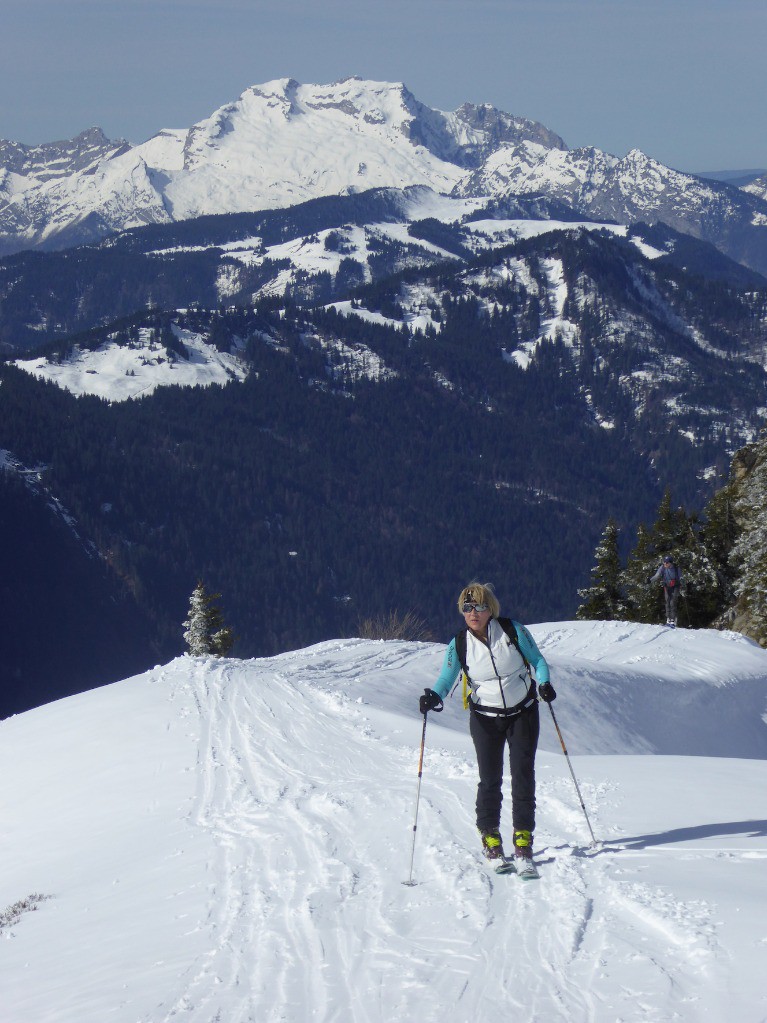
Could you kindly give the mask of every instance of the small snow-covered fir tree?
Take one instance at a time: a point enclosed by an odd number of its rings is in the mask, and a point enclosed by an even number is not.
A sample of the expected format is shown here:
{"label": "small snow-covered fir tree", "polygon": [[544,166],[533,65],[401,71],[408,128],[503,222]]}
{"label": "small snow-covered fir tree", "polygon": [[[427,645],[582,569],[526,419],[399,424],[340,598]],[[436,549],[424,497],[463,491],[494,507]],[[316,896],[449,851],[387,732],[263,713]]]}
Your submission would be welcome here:
{"label": "small snow-covered fir tree", "polygon": [[605,527],[602,538],[595,551],[595,565],[591,572],[592,583],[590,587],[578,590],[578,594],[584,600],[575,613],[578,620],[619,620],[625,616],[626,603],[621,584],[621,565],[618,547],[619,528],[614,520],[610,519]]}
{"label": "small snow-covered fir tree", "polygon": [[190,598],[188,618],[185,620],[183,636],[191,656],[226,656],[231,650],[234,640],[232,630],[224,624],[222,612],[215,602],[220,598],[220,594],[209,594],[202,582],[198,583]]}

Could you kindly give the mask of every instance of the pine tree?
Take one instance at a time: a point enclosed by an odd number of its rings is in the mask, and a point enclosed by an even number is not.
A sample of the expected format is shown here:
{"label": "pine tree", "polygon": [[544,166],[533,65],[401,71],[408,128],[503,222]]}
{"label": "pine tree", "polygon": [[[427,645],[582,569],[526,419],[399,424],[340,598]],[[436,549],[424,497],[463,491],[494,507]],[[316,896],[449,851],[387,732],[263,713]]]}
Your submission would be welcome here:
{"label": "pine tree", "polygon": [[715,493],[704,508],[701,535],[717,571],[722,577],[721,583],[723,587],[731,589],[734,578],[734,572],[731,565],[731,555],[739,535],[739,530],[736,520],[734,508],[734,498],[732,485],[727,485]]}
{"label": "pine tree", "polygon": [[748,633],[763,643],[767,638],[767,441],[762,441],[754,450],[755,458],[753,468],[740,486],[735,511],[741,530],[732,552],[732,562],[738,574],[735,585],[738,602],[748,618]]}
{"label": "pine tree", "polygon": [[678,555],[679,551],[687,546],[688,540],[689,520],[683,507],[673,508],[670,489],[666,489],[657,513],[655,522],[651,532],[651,540],[654,553],[660,557],[666,554]]}
{"label": "pine tree", "polygon": [[648,579],[657,566],[657,553],[650,532],[644,524],[640,524],[637,531],[637,542],[621,575],[621,587],[626,595],[627,609],[626,616],[628,620],[649,623],[660,621],[662,612],[662,597],[659,590],[648,585]]}
{"label": "pine tree", "polygon": [[724,609],[732,594],[732,588],[728,582],[724,567],[719,561],[715,533],[705,525],[701,526],[696,515],[688,517],[688,528],[682,544],[677,547],[677,561],[683,577],[683,607],[682,622],[692,628],[709,627]]}
{"label": "pine tree", "polygon": [[[736,599],[735,581],[736,577],[733,554],[740,532],[735,516],[733,489],[731,483],[714,494],[704,509],[701,530],[701,540],[708,554],[716,580],[714,599],[710,608],[710,623],[719,627],[732,624]],[[690,595],[697,604],[698,594],[693,590]]]}
{"label": "pine tree", "polygon": [[190,598],[188,619],[183,623],[185,630],[183,636],[188,648],[188,652],[193,656],[226,656],[231,650],[234,640],[232,630],[224,624],[222,612],[215,602],[220,598],[220,594],[209,594],[200,580]]}
{"label": "pine tree", "polygon": [[602,538],[595,551],[595,565],[591,572],[592,586],[577,591],[584,602],[577,609],[576,618],[580,620],[619,620],[625,616],[626,603],[621,584],[621,566],[618,545],[619,530],[615,521],[611,518],[605,527]]}

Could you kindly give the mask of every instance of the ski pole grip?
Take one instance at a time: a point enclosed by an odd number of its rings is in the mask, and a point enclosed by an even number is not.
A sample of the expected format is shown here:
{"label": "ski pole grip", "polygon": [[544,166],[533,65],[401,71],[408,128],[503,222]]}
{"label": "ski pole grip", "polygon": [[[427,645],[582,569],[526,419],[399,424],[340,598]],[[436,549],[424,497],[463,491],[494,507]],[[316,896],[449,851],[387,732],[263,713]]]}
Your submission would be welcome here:
{"label": "ski pole grip", "polygon": [[441,712],[444,706],[442,698],[434,691],[429,688],[424,688],[424,694],[420,699],[420,710],[425,716],[431,709],[435,712]]}

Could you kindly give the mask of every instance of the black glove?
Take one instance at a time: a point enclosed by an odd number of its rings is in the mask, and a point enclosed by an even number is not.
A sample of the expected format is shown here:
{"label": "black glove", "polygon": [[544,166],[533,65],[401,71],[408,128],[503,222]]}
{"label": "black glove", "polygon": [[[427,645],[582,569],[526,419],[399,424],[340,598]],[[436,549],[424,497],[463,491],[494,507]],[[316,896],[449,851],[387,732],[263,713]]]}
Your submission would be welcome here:
{"label": "black glove", "polygon": [[648,585],[652,583],[652,575],[651,577],[647,577],[646,582]]}
{"label": "black glove", "polygon": [[441,697],[433,690],[426,688],[419,701],[419,709],[420,713],[425,715],[430,710],[437,712],[441,712],[443,708],[443,702]]}
{"label": "black glove", "polygon": [[538,691],[541,700],[546,703],[552,703],[556,698],[556,692],[553,686],[550,682],[546,682],[539,685]]}

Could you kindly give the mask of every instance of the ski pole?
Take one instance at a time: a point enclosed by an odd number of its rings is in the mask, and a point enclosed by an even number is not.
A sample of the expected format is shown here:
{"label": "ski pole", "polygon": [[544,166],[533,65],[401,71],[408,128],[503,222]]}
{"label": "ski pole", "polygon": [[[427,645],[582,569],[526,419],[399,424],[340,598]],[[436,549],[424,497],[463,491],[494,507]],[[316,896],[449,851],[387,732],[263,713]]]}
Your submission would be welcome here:
{"label": "ski pole", "polygon": [[692,628],[688,602],[686,594],[682,594],[682,598],[684,602],[685,611],[688,622],[688,628]]}
{"label": "ski pole", "polygon": [[571,776],[591,835],[593,848],[598,845],[587,813],[581,792],[577,782],[563,737],[550,702],[547,705],[551,713],[552,719],[559,738],[563,753],[567,761]]}
{"label": "ski pole", "polygon": [[410,873],[409,880],[402,883],[408,886],[414,886],[413,875],[413,869],[416,839],[417,824],[423,766],[423,762],[425,745],[425,738],[428,712],[425,711],[423,715],[423,726],[418,769],[418,779],[413,830],[413,839],[410,866]]}

